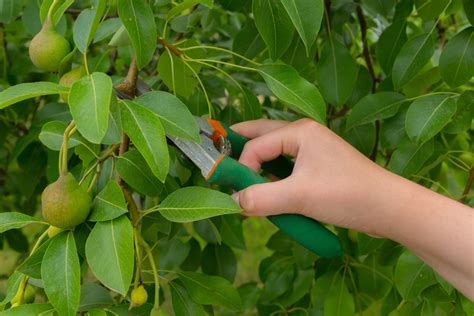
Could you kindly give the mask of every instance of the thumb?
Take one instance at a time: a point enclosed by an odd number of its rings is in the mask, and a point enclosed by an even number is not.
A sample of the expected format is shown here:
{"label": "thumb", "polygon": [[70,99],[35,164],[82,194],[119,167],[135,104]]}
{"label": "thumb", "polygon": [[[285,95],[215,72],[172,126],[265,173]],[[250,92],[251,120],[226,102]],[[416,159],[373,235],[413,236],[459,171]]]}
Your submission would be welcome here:
{"label": "thumb", "polygon": [[292,182],[290,177],[282,180],[270,183],[259,184],[253,185],[233,195],[234,199],[236,199],[244,211],[244,215],[255,216],[265,216],[286,213],[296,213],[300,207],[301,201],[301,194],[297,193],[296,187]]}

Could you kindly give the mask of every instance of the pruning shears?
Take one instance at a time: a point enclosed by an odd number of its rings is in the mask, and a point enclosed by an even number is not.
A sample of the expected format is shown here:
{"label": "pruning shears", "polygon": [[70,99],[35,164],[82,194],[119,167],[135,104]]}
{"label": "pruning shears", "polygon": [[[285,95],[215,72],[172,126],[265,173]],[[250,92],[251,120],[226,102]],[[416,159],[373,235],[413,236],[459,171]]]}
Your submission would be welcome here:
{"label": "pruning shears", "polygon": [[[269,182],[266,178],[235,160],[240,156],[245,144],[248,140],[232,130],[222,122],[210,119],[195,117],[197,123],[200,129],[200,143],[167,135],[168,139],[188,158],[199,168],[206,181],[212,184],[224,185],[238,191],[255,184]],[[317,221],[299,214],[283,214],[266,217],[289,237],[320,257],[330,258],[342,255],[342,250],[340,242],[337,236]],[[263,164],[261,168],[280,178],[289,177],[293,168],[293,163],[281,155],[275,160]],[[118,98],[130,98],[116,90]]]}

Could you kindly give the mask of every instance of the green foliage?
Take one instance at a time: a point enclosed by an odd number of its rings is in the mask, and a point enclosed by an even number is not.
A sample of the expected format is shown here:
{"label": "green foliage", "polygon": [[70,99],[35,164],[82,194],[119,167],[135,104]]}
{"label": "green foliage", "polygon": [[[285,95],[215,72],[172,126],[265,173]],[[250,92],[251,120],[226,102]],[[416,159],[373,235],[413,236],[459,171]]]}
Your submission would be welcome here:
{"label": "green foliage", "polygon": [[[474,5],[472,0],[356,0],[333,1],[311,0],[155,0],[80,0],[0,0],[0,224],[0,315],[75,315],[78,311],[87,315],[281,315],[473,315],[474,305],[422,261],[399,244],[339,228],[331,228],[342,242],[344,257],[324,260],[290,239],[263,218],[245,218],[225,187],[207,184],[197,168],[166,141],[166,135],[200,142],[199,128],[192,115],[213,118],[230,124],[264,117],[292,121],[305,117],[326,125],[382,167],[473,207],[474,197],[468,178],[473,169],[474,63]],[[69,171],[94,200],[86,222],[50,238],[41,215],[40,195],[47,185],[57,180],[61,171]],[[74,46],[48,56],[54,67],[35,67],[28,55],[30,43],[48,18],[63,46]],[[141,285],[149,293],[146,304],[130,309],[130,293]],[[14,301],[31,286],[38,288],[34,302],[13,306]],[[58,80],[72,69],[81,73],[72,83]],[[113,90],[129,95],[130,100],[119,100]],[[37,43],[37,49],[48,49],[48,40]],[[154,91],[142,91],[144,81]]]}

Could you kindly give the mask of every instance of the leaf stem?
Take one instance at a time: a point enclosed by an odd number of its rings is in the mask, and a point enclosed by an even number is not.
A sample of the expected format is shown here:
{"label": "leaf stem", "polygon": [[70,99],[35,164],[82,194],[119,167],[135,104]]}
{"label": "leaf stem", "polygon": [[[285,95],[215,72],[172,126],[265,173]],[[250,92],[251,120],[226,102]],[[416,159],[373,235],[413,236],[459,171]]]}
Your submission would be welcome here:
{"label": "leaf stem", "polygon": [[213,113],[212,104],[210,100],[206,89],[202,81],[197,73],[189,64],[186,60],[191,61],[195,60],[194,59],[190,60],[190,59],[186,57],[181,59],[185,65],[189,68],[194,75],[198,81],[205,95],[206,101],[208,106],[209,116],[211,118],[213,117]]}
{"label": "leaf stem", "polygon": [[149,246],[144,239],[140,236],[139,235],[140,241],[144,249],[147,254],[147,257],[150,263],[153,273],[155,285],[154,306],[155,309],[159,308],[159,291],[160,285],[158,275],[157,264],[156,266],[155,261],[151,250]]}
{"label": "leaf stem", "polygon": [[91,174],[96,167],[104,162],[109,158],[114,155],[115,151],[119,148],[120,144],[115,144],[111,146],[110,146],[108,150],[100,157],[97,160],[86,172],[82,177],[80,181],[79,180],[79,185],[81,185],[86,178]]}
{"label": "leaf stem", "polygon": [[135,289],[141,281],[142,263],[142,259],[140,251],[140,245],[139,243],[140,233],[137,227],[134,227],[133,231],[134,233],[135,256],[136,262],[136,270],[134,284],[133,288]]}
{"label": "leaf stem", "polygon": [[250,59],[244,56],[227,49],[219,47],[204,45],[200,45],[198,46],[193,46],[189,47],[181,48],[180,49],[181,52],[190,50],[203,49],[208,49],[212,50],[221,51],[235,56],[241,59],[257,66],[261,66],[261,64]]}
{"label": "leaf stem", "polygon": [[86,71],[86,74],[89,75],[90,75],[89,67],[88,66],[87,54],[86,51],[83,55],[83,61],[84,67]]}
{"label": "leaf stem", "polygon": [[219,64],[227,65],[228,66],[237,68],[242,70],[251,71],[257,72],[258,70],[256,68],[248,67],[243,66],[234,64],[235,63],[226,62],[218,60],[212,59],[197,59],[186,57],[188,58],[187,60],[207,62],[211,62]]}

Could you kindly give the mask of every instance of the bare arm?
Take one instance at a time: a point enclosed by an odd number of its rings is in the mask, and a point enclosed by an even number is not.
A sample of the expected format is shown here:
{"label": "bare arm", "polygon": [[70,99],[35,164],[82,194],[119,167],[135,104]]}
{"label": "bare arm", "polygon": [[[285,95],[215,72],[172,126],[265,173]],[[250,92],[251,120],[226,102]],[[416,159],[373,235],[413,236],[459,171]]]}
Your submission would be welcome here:
{"label": "bare arm", "polygon": [[252,140],[247,143],[241,156],[240,161],[255,170],[259,169],[262,162],[274,159],[283,153],[296,158],[294,171],[290,177],[273,183],[254,185],[238,193],[238,198],[247,215],[258,216],[292,212],[297,212],[329,224],[354,229],[368,234],[377,235],[397,241],[410,249],[469,298],[474,300],[474,213],[472,208],[445,197],[385,170],[372,162],[327,128],[310,120],[303,120],[293,123],[278,121],[259,120],[235,125],[233,129]]}

